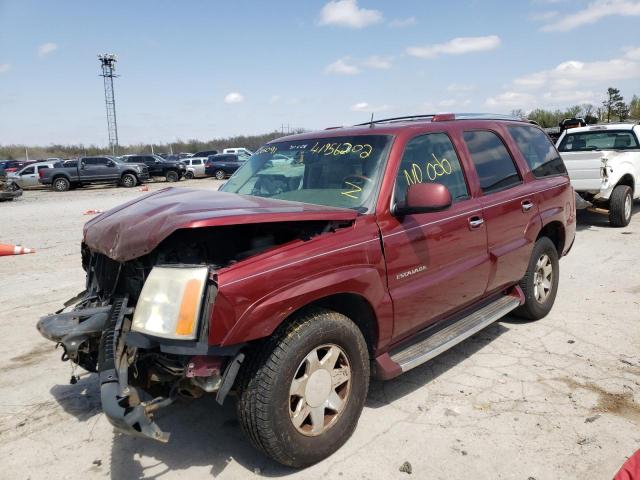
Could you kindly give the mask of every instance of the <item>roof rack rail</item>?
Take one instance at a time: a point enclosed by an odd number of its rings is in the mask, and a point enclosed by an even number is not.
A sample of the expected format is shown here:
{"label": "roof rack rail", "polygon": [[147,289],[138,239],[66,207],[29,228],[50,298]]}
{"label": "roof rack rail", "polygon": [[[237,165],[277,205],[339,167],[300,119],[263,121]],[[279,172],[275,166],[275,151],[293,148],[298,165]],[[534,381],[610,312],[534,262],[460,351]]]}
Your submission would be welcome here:
{"label": "roof rack rail", "polygon": [[481,113],[457,113],[453,114],[449,113],[439,113],[435,114],[423,114],[384,118],[357,124],[354,126],[366,126],[374,124],[389,123],[408,121],[412,121],[429,120],[433,121],[440,117],[444,120],[509,120],[529,122],[529,120],[527,119],[511,115],[503,114]]}

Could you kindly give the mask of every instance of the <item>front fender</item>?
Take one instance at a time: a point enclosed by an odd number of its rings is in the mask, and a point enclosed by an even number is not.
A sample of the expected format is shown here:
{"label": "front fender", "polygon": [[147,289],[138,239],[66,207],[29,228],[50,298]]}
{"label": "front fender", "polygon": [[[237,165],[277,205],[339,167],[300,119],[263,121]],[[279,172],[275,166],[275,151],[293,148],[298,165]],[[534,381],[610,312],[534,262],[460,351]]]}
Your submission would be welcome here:
{"label": "front fender", "polygon": [[[301,278],[295,282],[273,291],[257,301],[245,310],[221,341],[221,346],[230,345],[266,337],[272,334],[275,329],[293,313],[314,302],[332,295],[343,293],[349,293],[361,296],[370,304],[377,318],[377,336],[381,344],[390,337],[393,328],[391,302],[386,291],[383,280],[378,269],[372,265],[356,265],[323,272],[310,277]],[[226,299],[218,297],[217,301],[227,303]]]}

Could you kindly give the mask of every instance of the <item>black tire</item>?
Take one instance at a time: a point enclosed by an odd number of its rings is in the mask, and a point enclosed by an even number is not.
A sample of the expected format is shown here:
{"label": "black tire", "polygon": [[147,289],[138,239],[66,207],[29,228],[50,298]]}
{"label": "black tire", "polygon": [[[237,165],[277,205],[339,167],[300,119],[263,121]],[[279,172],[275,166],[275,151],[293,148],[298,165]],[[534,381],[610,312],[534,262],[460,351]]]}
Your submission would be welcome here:
{"label": "black tire", "polygon": [[190,171],[187,171],[185,174],[185,178],[188,180],[194,179],[194,173]]}
{"label": "black tire", "polygon": [[[366,343],[361,331],[350,319],[339,313],[314,307],[299,315],[278,333],[271,336],[249,356],[239,379],[239,397],[237,408],[240,423],[253,445],[281,464],[292,467],[301,468],[314,464],[332,454],[345,443],[354,431],[363,408],[369,385],[369,357]],[[302,434],[294,424],[291,417],[292,399],[290,392],[291,385],[309,355],[325,347],[330,348],[339,347],[345,356],[350,374],[344,399],[342,410],[332,417],[330,408],[321,405],[326,430],[314,436]],[[335,387],[336,392],[343,387]]]}
{"label": "black tire", "polygon": [[71,186],[70,182],[67,178],[63,177],[58,177],[53,180],[52,185],[53,190],[57,192],[62,192],[67,191],[69,190]]}
{"label": "black tire", "polygon": [[216,170],[214,173],[215,178],[218,180],[224,180],[226,173],[222,170]]}
{"label": "black tire", "polygon": [[[525,297],[525,303],[514,311],[514,314],[528,320],[537,320],[546,316],[553,306],[557,292],[559,280],[559,261],[558,252],[553,242],[547,237],[541,237],[535,243],[528,267],[524,277],[520,282],[520,286],[524,293]],[[547,292],[543,286],[538,284],[536,289],[536,283],[540,280],[539,263],[545,254],[548,259],[551,267],[551,278],[550,287]],[[537,293],[541,291],[547,293],[542,302]]]}
{"label": "black tire", "polygon": [[165,174],[165,178],[167,182],[175,182],[179,181],[179,177],[180,178],[177,172],[173,171],[169,171]]}
{"label": "black tire", "polygon": [[633,193],[631,187],[624,185],[619,185],[614,188],[610,198],[609,207],[609,222],[612,227],[625,227],[630,223],[633,204]]}
{"label": "black tire", "polygon": [[138,181],[135,175],[130,173],[125,173],[121,178],[121,185],[126,188],[132,188],[136,186],[138,182]]}

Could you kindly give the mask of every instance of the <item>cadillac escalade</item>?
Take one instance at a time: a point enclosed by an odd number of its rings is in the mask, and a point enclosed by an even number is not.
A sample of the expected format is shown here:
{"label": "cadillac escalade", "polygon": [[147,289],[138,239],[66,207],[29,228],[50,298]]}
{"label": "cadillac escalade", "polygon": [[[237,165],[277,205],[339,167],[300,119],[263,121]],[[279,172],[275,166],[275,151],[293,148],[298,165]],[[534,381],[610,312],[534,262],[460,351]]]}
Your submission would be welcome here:
{"label": "cadillac escalade", "polygon": [[439,114],[396,118],[280,138],[258,149],[217,193],[174,187],[151,193],[99,215],[86,224],[81,249],[86,281],[84,291],[38,323],[40,334],[64,347],[63,358],[99,375],[103,413],[119,432],[167,442],[156,412],[181,398],[214,395],[220,404],[232,393],[236,394],[238,419],[252,444],[277,461],[293,467],[306,467],[334,453],[353,433],[367,396],[370,375],[387,380],[418,366],[508,314],[536,321],[550,312],[559,287],[559,258],[570,251],[576,231],[575,197],[565,167],[555,147],[540,128],[527,122],[495,116]]}

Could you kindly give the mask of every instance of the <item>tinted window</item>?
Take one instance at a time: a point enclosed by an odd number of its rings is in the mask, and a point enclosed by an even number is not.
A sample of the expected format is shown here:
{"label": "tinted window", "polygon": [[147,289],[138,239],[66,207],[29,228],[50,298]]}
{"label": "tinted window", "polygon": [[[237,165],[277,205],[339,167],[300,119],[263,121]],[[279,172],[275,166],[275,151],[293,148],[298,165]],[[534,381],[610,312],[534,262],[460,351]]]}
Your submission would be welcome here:
{"label": "tinted window", "polygon": [[549,139],[542,131],[536,128],[527,126],[508,127],[510,133],[516,142],[522,154],[533,173],[537,177],[544,177],[562,174],[566,174],[567,172],[562,159]]}
{"label": "tinted window", "polygon": [[464,133],[464,138],[476,168],[480,181],[481,188],[484,193],[490,193],[506,189],[522,183],[512,158],[501,140],[495,133],[487,131],[470,131]]}
{"label": "tinted window", "polygon": [[606,149],[624,150],[625,149],[638,149],[638,142],[633,133],[629,131],[602,130],[600,131],[595,131],[567,134],[564,138],[559,147],[559,151],[563,152],[582,151],[588,151]]}
{"label": "tinted window", "polygon": [[202,160],[193,160],[192,163],[194,165],[200,165],[202,164]]}
{"label": "tinted window", "polygon": [[21,175],[33,174],[35,171],[33,166],[27,168],[22,171]]}
{"label": "tinted window", "polygon": [[39,173],[42,170],[47,169],[50,167],[48,166],[38,166],[37,168]]}
{"label": "tinted window", "polygon": [[418,183],[441,183],[449,189],[454,202],[468,198],[468,191],[463,172],[454,148],[448,136],[443,133],[434,133],[420,136],[410,140],[406,146],[396,180],[395,197],[397,205],[404,205],[407,189],[411,185]]}

